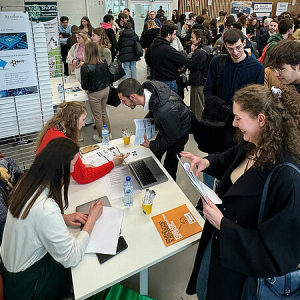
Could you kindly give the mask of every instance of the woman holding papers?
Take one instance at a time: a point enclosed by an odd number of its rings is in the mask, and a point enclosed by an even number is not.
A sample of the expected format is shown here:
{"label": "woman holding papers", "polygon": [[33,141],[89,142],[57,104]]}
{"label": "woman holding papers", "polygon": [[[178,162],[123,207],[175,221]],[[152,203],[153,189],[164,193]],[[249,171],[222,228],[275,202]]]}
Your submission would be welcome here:
{"label": "woman holding papers", "polygon": [[300,174],[291,167],[283,167],[275,171],[270,181],[262,223],[258,225],[258,218],[264,184],[271,170],[279,163],[290,162],[300,169],[300,108],[299,95],[293,86],[286,86],[281,89],[274,88],[270,89],[260,85],[250,85],[236,92],[233,100],[234,126],[238,128],[237,133],[239,145],[230,149],[223,153],[210,155],[203,159],[187,152],[183,152],[182,156],[191,160],[191,170],[197,165],[196,175],[203,171],[221,180],[216,188],[216,192],[223,201],[222,205],[218,207],[207,197],[208,205],[202,200],[204,215],[207,221],[200,242],[193,270],[187,290],[187,294],[193,294],[197,292],[198,299],[249,300],[257,299],[256,294],[257,278],[263,278],[281,276],[296,270],[300,260]]}
{"label": "woman holding papers", "polygon": [[[40,133],[37,142],[37,154],[53,139],[59,137],[69,138],[78,145],[78,135],[80,130],[85,124],[85,120],[87,113],[86,108],[82,102],[73,101],[71,102],[62,102],[59,107],[60,109],[46,124]],[[81,184],[84,184],[92,182],[100,178],[108,173],[117,165],[121,164],[126,156],[122,155],[115,156],[113,160],[105,164],[98,167],[94,167],[90,165],[84,165],[80,157],[78,159],[75,165],[74,170],[71,175],[75,181]]]}
{"label": "woman holding papers", "polygon": [[1,250],[1,259],[4,296],[6,300],[27,299],[36,299],[51,300],[60,299],[69,294],[72,283],[70,267],[76,266],[82,259],[89,241],[89,237],[97,219],[101,216],[103,209],[101,201],[92,204],[85,224],[82,230],[76,238],[69,232],[62,216],[63,211],[68,207],[68,189],[70,181],[70,176],[79,157],[79,147],[69,139],[63,138],[58,138],[49,142],[47,146],[41,151],[34,161],[31,167],[20,179],[10,194],[8,204],[9,209],[3,235]]}

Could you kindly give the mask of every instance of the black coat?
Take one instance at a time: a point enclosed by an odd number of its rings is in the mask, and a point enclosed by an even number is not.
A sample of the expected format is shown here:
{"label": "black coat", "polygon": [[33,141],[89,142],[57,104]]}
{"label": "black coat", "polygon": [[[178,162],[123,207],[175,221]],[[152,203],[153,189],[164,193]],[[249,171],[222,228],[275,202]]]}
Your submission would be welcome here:
{"label": "black coat", "polygon": [[177,69],[182,66],[186,64],[186,56],[179,52],[169,45],[171,44],[164,38],[159,36],[159,37],[155,38],[151,45],[147,50],[145,56],[146,63],[149,65],[152,71],[153,78],[160,81],[171,81],[176,80],[177,76]]}
{"label": "black coat", "polygon": [[104,62],[100,64],[88,64],[84,63],[81,68],[81,85],[83,89],[89,91],[90,93],[100,91],[106,88],[109,84],[109,70],[108,66],[106,62]]}
{"label": "black coat", "polygon": [[191,123],[191,115],[189,110],[180,97],[165,84],[157,81],[146,81],[142,86],[150,91],[152,94],[149,101],[149,114],[145,117],[153,117],[155,124],[159,130],[159,133],[154,141],[150,141],[150,149],[153,153],[169,147],[178,142],[181,138],[186,136],[189,134]]}
{"label": "black coat", "polygon": [[[221,231],[215,229],[209,222],[205,223],[197,253],[194,267],[187,290],[187,294],[194,294],[196,290],[196,283],[204,251],[208,242],[213,234],[207,294],[207,299],[230,300],[243,300],[242,295],[243,287],[247,288],[247,282],[258,282],[251,279],[247,276],[260,277],[266,277],[281,276],[296,269],[300,261],[300,175],[290,167],[286,167],[274,173],[270,182],[265,211],[262,224],[257,228],[258,216],[263,187],[270,170],[267,166],[261,169],[251,168],[246,172],[232,185],[229,174],[246,158],[247,144],[243,144],[232,148],[223,153],[211,155],[207,157],[210,162],[210,167],[205,172],[221,180],[216,189],[217,193],[223,202],[220,208],[224,216],[221,222]],[[276,161],[281,162],[291,162],[299,168],[298,164],[290,153],[283,151]]]}
{"label": "black coat", "polygon": [[187,59],[186,67],[190,70],[189,83],[189,85],[194,86],[204,86],[205,82],[204,78],[203,77],[203,73],[205,69],[206,65],[206,62],[208,58],[208,54],[210,53],[210,50],[208,46],[204,46],[201,50],[201,48],[197,48],[194,52],[191,57]]}
{"label": "black coat", "polygon": [[159,35],[160,31],[160,28],[153,28],[151,29],[146,31],[145,35],[144,36],[144,45],[145,47],[143,48],[149,48],[155,38]]}
{"label": "black coat", "polygon": [[118,44],[120,51],[119,56],[119,60],[122,62],[137,61],[141,58],[137,56],[135,50],[135,46],[136,42],[139,42],[139,39],[137,35],[133,29],[130,29],[123,31],[122,35],[119,38]]}
{"label": "black coat", "polygon": [[257,38],[257,49],[259,52],[259,54],[261,57],[263,50],[268,43],[268,39],[270,38],[270,34],[271,33],[268,32],[264,33]]}
{"label": "black coat", "polygon": [[118,43],[116,39],[115,33],[114,33],[113,29],[109,28],[106,28],[105,31],[111,43],[111,46],[112,44],[110,51],[111,49],[112,56],[112,60],[114,60],[114,58],[116,55],[116,54],[119,50]]}
{"label": "black coat", "polygon": [[129,21],[132,25],[132,29],[135,30],[135,28],[134,19],[129,15],[128,23]]}

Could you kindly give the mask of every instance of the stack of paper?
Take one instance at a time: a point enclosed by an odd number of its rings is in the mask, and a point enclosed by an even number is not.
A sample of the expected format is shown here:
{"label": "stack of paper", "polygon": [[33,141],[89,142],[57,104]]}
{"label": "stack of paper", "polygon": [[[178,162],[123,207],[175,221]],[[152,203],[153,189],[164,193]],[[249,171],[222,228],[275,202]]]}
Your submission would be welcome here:
{"label": "stack of paper", "polygon": [[188,163],[184,163],[184,165],[178,155],[177,157],[179,161],[186,173],[189,177],[193,186],[199,191],[201,195],[204,199],[208,196],[209,199],[215,204],[220,204],[223,202],[222,201],[215,192],[198,179],[196,175],[192,172],[190,170],[190,164]]}
{"label": "stack of paper", "polygon": [[85,253],[98,253],[109,254],[113,255],[116,254],[117,245],[120,233],[123,217],[124,213],[123,210],[110,207],[103,207],[103,213],[96,222],[94,227],[90,236],[90,241],[86,248]]}

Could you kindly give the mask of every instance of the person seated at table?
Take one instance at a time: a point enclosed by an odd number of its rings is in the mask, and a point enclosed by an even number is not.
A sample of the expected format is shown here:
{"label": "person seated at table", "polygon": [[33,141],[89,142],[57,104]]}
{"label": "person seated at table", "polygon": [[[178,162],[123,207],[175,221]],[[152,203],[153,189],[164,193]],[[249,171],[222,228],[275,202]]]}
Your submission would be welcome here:
{"label": "person seated at table", "polygon": [[48,143],[46,147],[38,154],[29,170],[23,175],[11,192],[8,203],[8,213],[3,235],[3,240],[1,248],[1,259],[4,296],[5,300],[28,299],[36,299],[51,300],[60,299],[70,293],[72,282],[70,267],[76,266],[83,258],[86,247],[89,242],[89,237],[97,219],[101,216],[103,210],[102,201],[92,204],[85,224],[82,230],[76,238],[69,232],[62,216],[63,212],[68,206],[68,191],[70,180],[70,176],[79,157],[79,146],[69,139],[63,138],[56,138]]}
{"label": "person seated at table", "polygon": [[202,199],[203,211],[206,221],[199,245],[194,267],[187,290],[187,294],[193,294],[197,292],[198,299],[220,299],[225,300],[258,299],[255,295],[258,278],[281,276],[297,269],[300,261],[300,174],[291,167],[282,167],[273,174],[268,188],[267,199],[262,223],[258,226],[258,219],[262,195],[265,182],[271,170],[280,163],[289,162],[300,168],[300,134],[300,107],[299,96],[295,88],[291,86],[270,89],[265,86],[254,84],[238,90],[233,97],[233,109],[234,117],[233,126],[237,127],[237,136],[239,144],[222,153],[209,155],[203,159],[188,152],[182,152],[182,156],[191,160],[190,170],[197,166],[196,176],[203,171],[221,180],[216,188],[216,192],[223,202],[219,208],[207,197],[208,205]]}
{"label": "person seated at table", "polygon": [[[53,139],[59,137],[69,138],[78,145],[78,135],[80,130],[85,124],[85,120],[87,113],[86,108],[82,102],[74,101],[70,102],[64,102],[59,105],[60,110],[49,120],[41,131],[38,137],[36,150],[37,154]],[[93,167],[92,165],[84,165],[80,157],[79,157],[75,165],[74,170],[71,175],[75,181],[81,184],[84,184],[92,182],[100,178],[108,173],[117,165],[121,164],[127,156],[122,154],[121,155],[115,156],[112,161],[97,167]]]}

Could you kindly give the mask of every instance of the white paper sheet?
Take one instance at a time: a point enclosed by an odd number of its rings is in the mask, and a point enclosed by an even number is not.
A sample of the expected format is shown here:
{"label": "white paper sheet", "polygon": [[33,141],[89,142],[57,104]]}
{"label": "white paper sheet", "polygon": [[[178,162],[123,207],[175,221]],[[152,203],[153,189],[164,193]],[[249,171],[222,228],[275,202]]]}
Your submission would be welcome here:
{"label": "white paper sheet", "polygon": [[177,157],[178,159],[183,168],[190,179],[192,184],[199,192],[205,199],[206,195],[214,204],[220,204],[223,202],[222,201],[216,193],[202,182],[200,181],[194,173],[190,171],[190,164],[188,163],[184,163],[184,165],[178,155]]}
{"label": "white paper sheet", "polygon": [[118,199],[124,196],[124,183],[126,179],[127,176],[130,176],[133,184],[133,192],[134,194],[139,193],[142,191],[140,187],[137,182],[128,168],[128,166],[121,166],[123,167],[118,167],[113,169],[110,173],[104,176],[104,181],[107,189],[110,196],[110,200],[113,200]]}
{"label": "white paper sheet", "polygon": [[100,218],[96,222],[91,234],[89,243],[86,248],[85,253],[98,253],[109,254],[113,255],[116,254],[116,250],[121,227],[124,213],[123,210],[110,207],[103,207],[103,212]]}
{"label": "white paper sheet", "polygon": [[134,120],[136,128],[134,145],[139,145],[143,143],[144,141],[144,136],[146,133],[146,136],[148,140],[154,137],[155,135],[155,126],[154,119],[152,118],[145,118],[143,119],[136,119]]}

